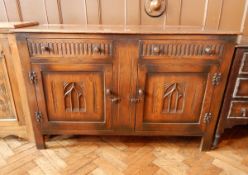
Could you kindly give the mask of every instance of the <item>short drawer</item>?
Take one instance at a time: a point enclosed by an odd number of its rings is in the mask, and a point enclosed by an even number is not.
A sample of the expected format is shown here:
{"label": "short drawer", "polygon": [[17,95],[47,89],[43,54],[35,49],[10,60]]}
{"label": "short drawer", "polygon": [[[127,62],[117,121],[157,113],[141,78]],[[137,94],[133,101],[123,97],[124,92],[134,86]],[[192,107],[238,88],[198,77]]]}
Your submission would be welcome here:
{"label": "short drawer", "polygon": [[239,69],[239,74],[248,74],[248,52],[244,52],[243,55],[241,62],[240,71]]}
{"label": "short drawer", "polygon": [[35,38],[37,39],[28,39],[27,41],[28,43],[29,53],[31,57],[78,57],[76,56],[91,58],[108,58],[112,56],[112,42],[111,40],[89,39],[39,39]]}
{"label": "short drawer", "polygon": [[248,98],[248,78],[237,78],[235,87],[233,95],[233,98]]}
{"label": "short drawer", "polygon": [[224,50],[224,43],[216,41],[212,41],[206,40],[208,41],[196,40],[192,41],[180,40],[143,40],[141,41],[140,42],[140,57],[146,59],[159,59],[163,57],[188,57],[192,58],[196,57],[207,58],[218,58],[222,57]]}
{"label": "short drawer", "polygon": [[230,107],[228,115],[228,118],[244,118],[248,119],[248,101],[231,101]]}

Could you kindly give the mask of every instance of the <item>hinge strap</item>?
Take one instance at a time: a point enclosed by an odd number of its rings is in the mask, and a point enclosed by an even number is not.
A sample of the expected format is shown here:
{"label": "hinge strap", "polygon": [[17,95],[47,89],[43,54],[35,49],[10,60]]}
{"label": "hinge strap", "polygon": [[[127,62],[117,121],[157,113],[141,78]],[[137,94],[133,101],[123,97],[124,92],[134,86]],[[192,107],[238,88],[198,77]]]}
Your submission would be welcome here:
{"label": "hinge strap", "polygon": [[209,124],[212,118],[212,113],[205,113],[204,118],[204,123]]}
{"label": "hinge strap", "polygon": [[40,122],[42,118],[42,113],[38,111],[36,112],[35,113],[35,117],[37,122]]}
{"label": "hinge strap", "polygon": [[32,84],[36,84],[38,79],[37,80],[37,76],[36,72],[31,71],[30,73],[29,71],[29,78]]}
{"label": "hinge strap", "polygon": [[219,85],[220,81],[221,81],[222,75],[221,73],[215,73],[213,76],[212,81],[212,85],[216,86]]}

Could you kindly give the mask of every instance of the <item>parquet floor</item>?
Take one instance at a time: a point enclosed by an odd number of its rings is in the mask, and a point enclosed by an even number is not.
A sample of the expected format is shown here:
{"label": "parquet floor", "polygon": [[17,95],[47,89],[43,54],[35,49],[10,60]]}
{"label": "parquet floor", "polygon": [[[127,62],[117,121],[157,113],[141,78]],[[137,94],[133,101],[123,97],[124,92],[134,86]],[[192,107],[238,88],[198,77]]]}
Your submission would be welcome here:
{"label": "parquet floor", "polygon": [[125,174],[136,175],[194,175],[244,175],[248,174],[248,127],[237,128],[226,132],[222,141],[218,149],[210,152],[199,152],[199,147],[200,139],[192,137],[124,137],[90,136],[66,137],[59,136],[50,138],[47,144],[50,149],[42,150],[37,150],[34,144],[14,137],[8,137],[0,140],[0,175],[23,175],[27,174],[34,175],[48,175],[67,174],[72,175],[77,174],[81,175],[85,174],[100,175],[110,174],[117,175]]}

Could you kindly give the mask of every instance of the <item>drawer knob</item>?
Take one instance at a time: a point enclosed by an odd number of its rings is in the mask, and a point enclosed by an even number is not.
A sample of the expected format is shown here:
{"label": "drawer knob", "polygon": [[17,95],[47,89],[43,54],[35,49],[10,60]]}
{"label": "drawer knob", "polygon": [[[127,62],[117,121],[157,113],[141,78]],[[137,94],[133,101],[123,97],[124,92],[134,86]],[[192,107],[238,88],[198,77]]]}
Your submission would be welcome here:
{"label": "drawer knob", "polygon": [[214,50],[210,47],[206,47],[204,50],[205,53],[209,55],[213,54],[214,52]]}
{"label": "drawer knob", "polygon": [[95,45],[94,47],[93,45],[93,53],[98,54],[101,52],[100,46]]}
{"label": "drawer knob", "polygon": [[153,53],[155,54],[159,54],[160,52],[160,48],[158,46],[154,46],[153,49]]}
{"label": "drawer knob", "polygon": [[246,117],[248,115],[246,114],[247,112],[246,108],[241,108],[241,115],[242,117]]}
{"label": "drawer knob", "polygon": [[47,45],[43,45],[42,47],[41,45],[41,50],[46,52],[50,52],[51,50],[51,48]]}
{"label": "drawer knob", "polygon": [[110,99],[112,103],[118,103],[121,99],[113,93],[110,89],[106,89],[106,94]]}

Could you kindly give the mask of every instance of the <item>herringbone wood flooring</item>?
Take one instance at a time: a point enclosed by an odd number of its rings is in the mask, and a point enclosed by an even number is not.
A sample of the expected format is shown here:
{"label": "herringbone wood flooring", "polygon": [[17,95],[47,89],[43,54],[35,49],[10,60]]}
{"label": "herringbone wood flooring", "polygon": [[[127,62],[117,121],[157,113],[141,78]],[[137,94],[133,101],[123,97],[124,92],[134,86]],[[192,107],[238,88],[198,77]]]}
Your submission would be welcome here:
{"label": "herringbone wood flooring", "polygon": [[200,139],[189,137],[122,137],[96,136],[64,137],[60,136],[49,138],[47,144],[50,149],[42,150],[37,150],[34,144],[12,137],[0,139],[0,175],[22,175],[27,174],[36,175],[77,174],[81,175],[86,174],[91,174],[95,175],[110,174],[116,175],[127,174],[134,175],[138,174],[143,175],[150,175],[152,174],[159,175],[243,175],[248,174],[248,128],[243,127],[226,132],[222,141],[218,149],[210,152],[199,152],[199,147]]}

